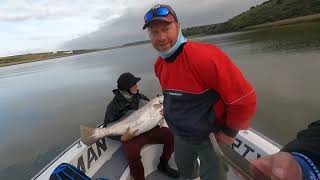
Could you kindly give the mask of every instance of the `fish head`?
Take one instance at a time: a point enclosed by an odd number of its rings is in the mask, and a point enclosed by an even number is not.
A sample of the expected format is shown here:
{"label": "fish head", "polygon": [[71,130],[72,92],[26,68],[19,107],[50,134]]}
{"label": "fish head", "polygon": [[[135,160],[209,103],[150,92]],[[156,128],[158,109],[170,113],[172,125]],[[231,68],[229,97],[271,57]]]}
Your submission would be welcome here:
{"label": "fish head", "polygon": [[152,112],[156,112],[159,113],[157,112],[161,113],[160,112],[163,108],[163,96],[159,96],[161,97],[158,97],[154,99],[153,99],[151,103],[152,103],[151,108],[152,108]]}
{"label": "fish head", "polygon": [[158,103],[159,104],[153,104],[152,106],[154,109],[155,110],[161,109],[162,108],[162,104]]}

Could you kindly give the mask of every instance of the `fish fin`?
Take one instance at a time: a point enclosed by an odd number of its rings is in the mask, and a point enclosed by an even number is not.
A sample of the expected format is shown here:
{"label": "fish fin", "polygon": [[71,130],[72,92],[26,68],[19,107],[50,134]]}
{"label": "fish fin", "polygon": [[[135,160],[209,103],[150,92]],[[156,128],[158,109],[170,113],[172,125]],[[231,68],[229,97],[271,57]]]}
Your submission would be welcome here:
{"label": "fish fin", "polygon": [[164,123],[165,121],[163,117],[158,123],[158,124],[160,127],[161,129],[164,125]]}
{"label": "fish fin", "polygon": [[81,140],[85,145],[89,146],[93,144],[98,140],[101,139],[96,135],[98,135],[96,130],[97,128],[90,127],[82,125],[80,125],[80,128]]}

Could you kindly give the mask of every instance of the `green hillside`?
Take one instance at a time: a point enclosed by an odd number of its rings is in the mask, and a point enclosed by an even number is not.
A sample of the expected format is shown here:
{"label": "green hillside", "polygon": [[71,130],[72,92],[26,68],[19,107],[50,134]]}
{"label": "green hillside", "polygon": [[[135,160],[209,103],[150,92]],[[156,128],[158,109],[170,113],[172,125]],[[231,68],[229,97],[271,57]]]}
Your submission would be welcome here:
{"label": "green hillside", "polygon": [[214,34],[228,32],[237,31],[246,27],[256,25],[273,22],[285,19],[299,17],[308,15],[313,14],[320,13],[320,0],[269,0],[259,5],[251,7],[248,11],[242,13],[223,23],[196,27],[188,28],[184,30],[184,34],[188,36],[192,35],[203,34]]}

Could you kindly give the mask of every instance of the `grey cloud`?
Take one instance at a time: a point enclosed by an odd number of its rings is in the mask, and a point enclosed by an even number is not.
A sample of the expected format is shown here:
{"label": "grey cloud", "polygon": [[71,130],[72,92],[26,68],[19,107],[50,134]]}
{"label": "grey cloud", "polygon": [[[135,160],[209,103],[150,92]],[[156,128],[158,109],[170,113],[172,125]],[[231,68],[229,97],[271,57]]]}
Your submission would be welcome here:
{"label": "grey cloud", "polygon": [[32,40],[41,40],[45,39],[49,40],[54,39],[61,39],[65,37],[62,35],[35,35],[37,36],[32,36],[27,39]]}
{"label": "grey cloud", "polygon": [[69,12],[62,12],[64,11],[58,12],[49,12],[41,11],[43,12],[39,12],[35,13],[33,12],[22,14],[12,14],[14,15],[8,14],[0,14],[0,21],[14,22],[25,21],[34,19],[39,20],[56,18],[63,17],[77,16],[76,15]]}
{"label": "grey cloud", "polygon": [[12,16],[4,15],[0,15],[0,21],[10,21],[8,22],[17,21],[24,21],[29,19],[33,17],[29,15],[16,15]]}
{"label": "grey cloud", "polygon": [[1,13],[0,14],[0,21],[7,21],[11,22],[18,21],[24,21],[34,19],[48,19],[52,18],[67,17],[74,16],[78,15],[76,13],[65,10],[59,10],[51,11],[47,9],[47,7],[42,8],[44,9],[38,9],[36,8],[30,9],[26,7],[25,9],[18,9],[12,10],[14,9],[9,9],[6,11],[15,11],[20,13],[6,13],[5,11]]}
{"label": "grey cloud", "polygon": [[103,25],[96,31],[89,34],[73,40],[68,42],[63,45],[63,48],[71,49],[92,48],[99,48],[108,47],[125,43],[135,41],[141,40],[142,39],[147,39],[142,30],[142,24],[141,15],[138,13],[132,13],[128,12],[119,18],[110,23],[107,23]]}
{"label": "grey cloud", "polygon": [[115,3],[109,3],[105,1],[97,0],[91,0],[90,2],[78,0],[74,1],[63,1],[49,0],[37,2],[25,0],[18,1],[10,1],[0,4],[0,21],[23,21],[35,19],[40,19],[65,18],[74,17],[78,18],[85,17],[95,19],[101,18],[101,14],[108,15],[114,14],[115,7],[112,6],[117,4]]}
{"label": "grey cloud", "polygon": [[[110,22],[103,25],[96,31],[65,43],[60,47],[67,49],[97,48],[101,48],[113,46],[136,41],[145,40],[148,38],[147,33],[142,30],[144,12],[146,12],[154,3],[147,3],[129,7],[122,16],[118,18],[111,23]],[[229,0],[225,1],[219,0],[214,1],[210,0],[205,0],[199,1],[189,0],[179,1],[165,0],[159,2],[169,4],[174,8],[183,27],[188,27],[201,25],[218,23],[223,22],[240,13],[249,9],[251,6],[259,4],[266,0],[249,0],[233,1]]]}

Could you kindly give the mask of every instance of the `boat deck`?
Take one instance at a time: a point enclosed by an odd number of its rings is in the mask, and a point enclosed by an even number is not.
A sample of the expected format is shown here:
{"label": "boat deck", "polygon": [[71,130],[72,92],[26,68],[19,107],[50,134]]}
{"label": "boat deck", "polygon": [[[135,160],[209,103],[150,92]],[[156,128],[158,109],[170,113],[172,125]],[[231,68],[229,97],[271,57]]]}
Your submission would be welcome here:
{"label": "boat deck", "polygon": [[107,178],[111,180],[119,180],[122,175],[128,166],[127,161],[124,155],[123,151],[124,150],[120,147],[112,156],[110,160],[106,161],[104,164],[96,173],[92,178],[92,179],[101,178]]}
{"label": "boat deck", "polygon": [[158,171],[155,171],[153,172],[146,177],[146,180],[182,180],[184,179],[180,177],[179,179],[171,178]]}
{"label": "boat deck", "polygon": [[[112,156],[112,158],[104,163],[104,164],[96,173],[92,178],[92,179],[101,178],[107,178],[111,180],[119,180],[122,175],[125,171],[128,166],[127,161],[124,155],[122,148],[120,147]],[[184,180],[181,177],[177,179],[171,178],[162,173],[158,171],[153,171],[153,172],[149,174],[146,178],[146,180]],[[232,180],[241,179],[234,174],[234,173],[228,173],[228,180]],[[200,180],[200,178],[196,179]],[[172,167],[175,168],[177,167]]]}
{"label": "boat deck", "polygon": [[[92,178],[92,179],[101,178],[103,177],[112,180],[119,180],[121,176],[124,172],[128,165],[125,157],[123,153],[123,152],[122,148],[119,148],[113,155],[111,159],[106,162],[97,172]],[[146,180],[182,180],[182,178],[177,179],[171,178],[158,171],[154,171],[146,177]]]}

